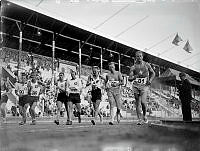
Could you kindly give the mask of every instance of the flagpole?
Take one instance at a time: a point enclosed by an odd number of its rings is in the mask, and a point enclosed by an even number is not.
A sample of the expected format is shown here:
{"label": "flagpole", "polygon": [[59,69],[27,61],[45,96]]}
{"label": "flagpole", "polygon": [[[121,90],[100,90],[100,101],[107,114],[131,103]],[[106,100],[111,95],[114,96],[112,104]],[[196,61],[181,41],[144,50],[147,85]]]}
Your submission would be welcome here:
{"label": "flagpole", "polygon": [[79,44],[79,79],[81,76],[81,42],[80,40],[78,46]]}
{"label": "flagpole", "polygon": [[54,86],[55,75],[54,74],[54,68],[55,64],[54,66],[55,58],[55,45],[54,32],[53,35],[52,40],[53,38],[52,43],[52,85]]}
{"label": "flagpole", "polygon": [[102,75],[103,63],[103,59],[102,48],[101,48],[100,61],[100,72]]}
{"label": "flagpole", "polygon": [[118,62],[119,68],[119,72],[121,72],[121,65],[120,56],[120,52],[118,55]]}

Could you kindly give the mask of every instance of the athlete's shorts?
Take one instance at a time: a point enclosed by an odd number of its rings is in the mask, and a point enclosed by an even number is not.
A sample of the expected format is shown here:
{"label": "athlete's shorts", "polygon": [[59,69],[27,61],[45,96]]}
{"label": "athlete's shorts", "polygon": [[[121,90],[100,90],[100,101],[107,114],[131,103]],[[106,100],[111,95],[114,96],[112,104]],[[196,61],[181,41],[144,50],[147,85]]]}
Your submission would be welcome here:
{"label": "athlete's shorts", "polygon": [[114,88],[109,88],[107,92],[108,97],[108,101],[109,99],[110,103],[114,104],[112,103],[118,103],[119,104],[121,100],[121,95],[120,88],[118,87],[112,87]]}
{"label": "athlete's shorts", "polygon": [[34,102],[38,102],[39,100],[39,96],[28,96],[27,101],[28,102],[30,106],[32,106]]}
{"label": "athlete's shorts", "polygon": [[78,93],[70,93],[69,96],[69,100],[68,101],[73,103],[73,104],[77,103],[81,103],[80,94]]}
{"label": "athlete's shorts", "polygon": [[26,96],[20,96],[19,99],[19,105],[23,107],[24,107],[25,104],[29,103],[29,99],[28,95],[24,95]]}
{"label": "athlete's shorts", "polygon": [[8,96],[6,95],[2,95],[1,98],[0,103],[7,103],[8,99]]}
{"label": "athlete's shorts", "polygon": [[91,91],[91,93],[92,99],[91,97],[92,102],[96,102],[97,100],[101,100],[101,95],[102,97],[101,91],[102,90],[98,88],[96,89]]}
{"label": "athlete's shorts", "polygon": [[69,97],[65,94],[67,93],[59,93],[57,97],[57,101],[59,101],[63,103],[67,102],[68,98]]}
{"label": "athlete's shorts", "polygon": [[143,95],[145,93],[147,93],[148,95],[149,91],[149,86],[135,87],[133,85],[133,90],[134,94]]}

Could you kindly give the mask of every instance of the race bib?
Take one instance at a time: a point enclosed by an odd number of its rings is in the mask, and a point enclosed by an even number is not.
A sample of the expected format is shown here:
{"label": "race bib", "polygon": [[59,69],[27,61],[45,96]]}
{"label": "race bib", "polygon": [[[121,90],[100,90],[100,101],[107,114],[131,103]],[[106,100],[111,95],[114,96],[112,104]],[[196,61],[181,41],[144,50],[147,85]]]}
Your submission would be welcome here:
{"label": "race bib", "polygon": [[60,88],[64,88],[64,84],[62,84],[61,83]]}
{"label": "race bib", "polygon": [[147,82],[147,78],[136,78],[136,80],[134,80],[138,83],[137,84],[141,85],[145,85]]}
{"label": "race bib", "polygon": [[79,91],[74,87],[71,87],[70,90],[73,92]]}
{"label": "race bib", "polygon": [[24,90],[19,90],[19,94],[22,95],[24,95]]}
{"label": "race bib", "polygon": [[39,92],[37,91],[32,91],[31,94],[31,96],[38,96],[39,94]]}
{"label": "race bib", "polygon": [[114,84],[118,84],[120,82],[118,81],[111,81],[111,85]]}

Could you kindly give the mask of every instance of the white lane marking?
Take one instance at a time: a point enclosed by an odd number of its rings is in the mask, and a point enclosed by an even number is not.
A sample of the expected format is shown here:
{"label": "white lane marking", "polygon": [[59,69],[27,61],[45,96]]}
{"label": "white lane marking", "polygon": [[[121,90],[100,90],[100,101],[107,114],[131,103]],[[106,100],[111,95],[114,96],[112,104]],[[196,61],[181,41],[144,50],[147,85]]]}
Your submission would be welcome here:
{"label": "white lane marking", "polygon": [[[67,129],[72,129],[83,128],[87,128],[92,126],[73,126],[75,127],[71,126],[69,127],[65,127],[61,129],[56,129],[55,132],[62,131],[63,131]],[[31,130],[26,130],[22,132],[26,132],[31,133],[38,132],[43,132],[53,130],[51,129],[33,129]]]}

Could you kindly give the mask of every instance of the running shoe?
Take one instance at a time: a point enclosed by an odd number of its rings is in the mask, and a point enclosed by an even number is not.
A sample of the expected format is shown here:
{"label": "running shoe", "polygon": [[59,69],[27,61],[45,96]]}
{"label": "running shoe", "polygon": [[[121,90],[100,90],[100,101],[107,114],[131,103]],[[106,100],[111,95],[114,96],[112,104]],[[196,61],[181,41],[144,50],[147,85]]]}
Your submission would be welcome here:
{"label": "running shoe", "polygon": [[79,114],[78,118],[78,122],[81,123],[81,116]]}
{"label": "running shoe", "polygon": [[59,125],[59,120],[54,120],[54,123],[57,125]]}
{"label": "running shoe", "polygon": [[142,125],[143,124],[141,119],[139,119],[137,123],[137,125]]}
{"label": "running shoe", "polygon": [[6,123],[6,118],[2,118],[1,124],[2,123]]}
{"label": "running shoe", "polygon": [[21,121],[19,124],[19,125],[23,125],[26,124],[26,121]]}
{"label": "running shoe", "polygon": [[91,120],[91,122],[93,125],[97,125],[96,124],[94,120]]}
{"label": "running shoe", "polygon": [[100,123],[103,123],[103,117],[100,113]]}
{"label": "running shoe", "polygon": [[72,125],[72,121],[67,120],[66,125]]}
{"label": "running shoe", "polygon": [[113,122],[109,122],[109,125],[114,125],[114,123]]}
{"label": "running shoe", "polygon": [[121,112],[117,113],[116,118],[117,118],[117,122],[120,123],[121,118],[120,113]]}
{"label": "running shoe", "polygon": [[144,118],[144,123],[147,124],[148,124],[148,120],[146,116]]}
{"label": "running shoe", "polygon": [[31,122],[30,125],[36,125],[36,120],[32,120],[32,124]]}

